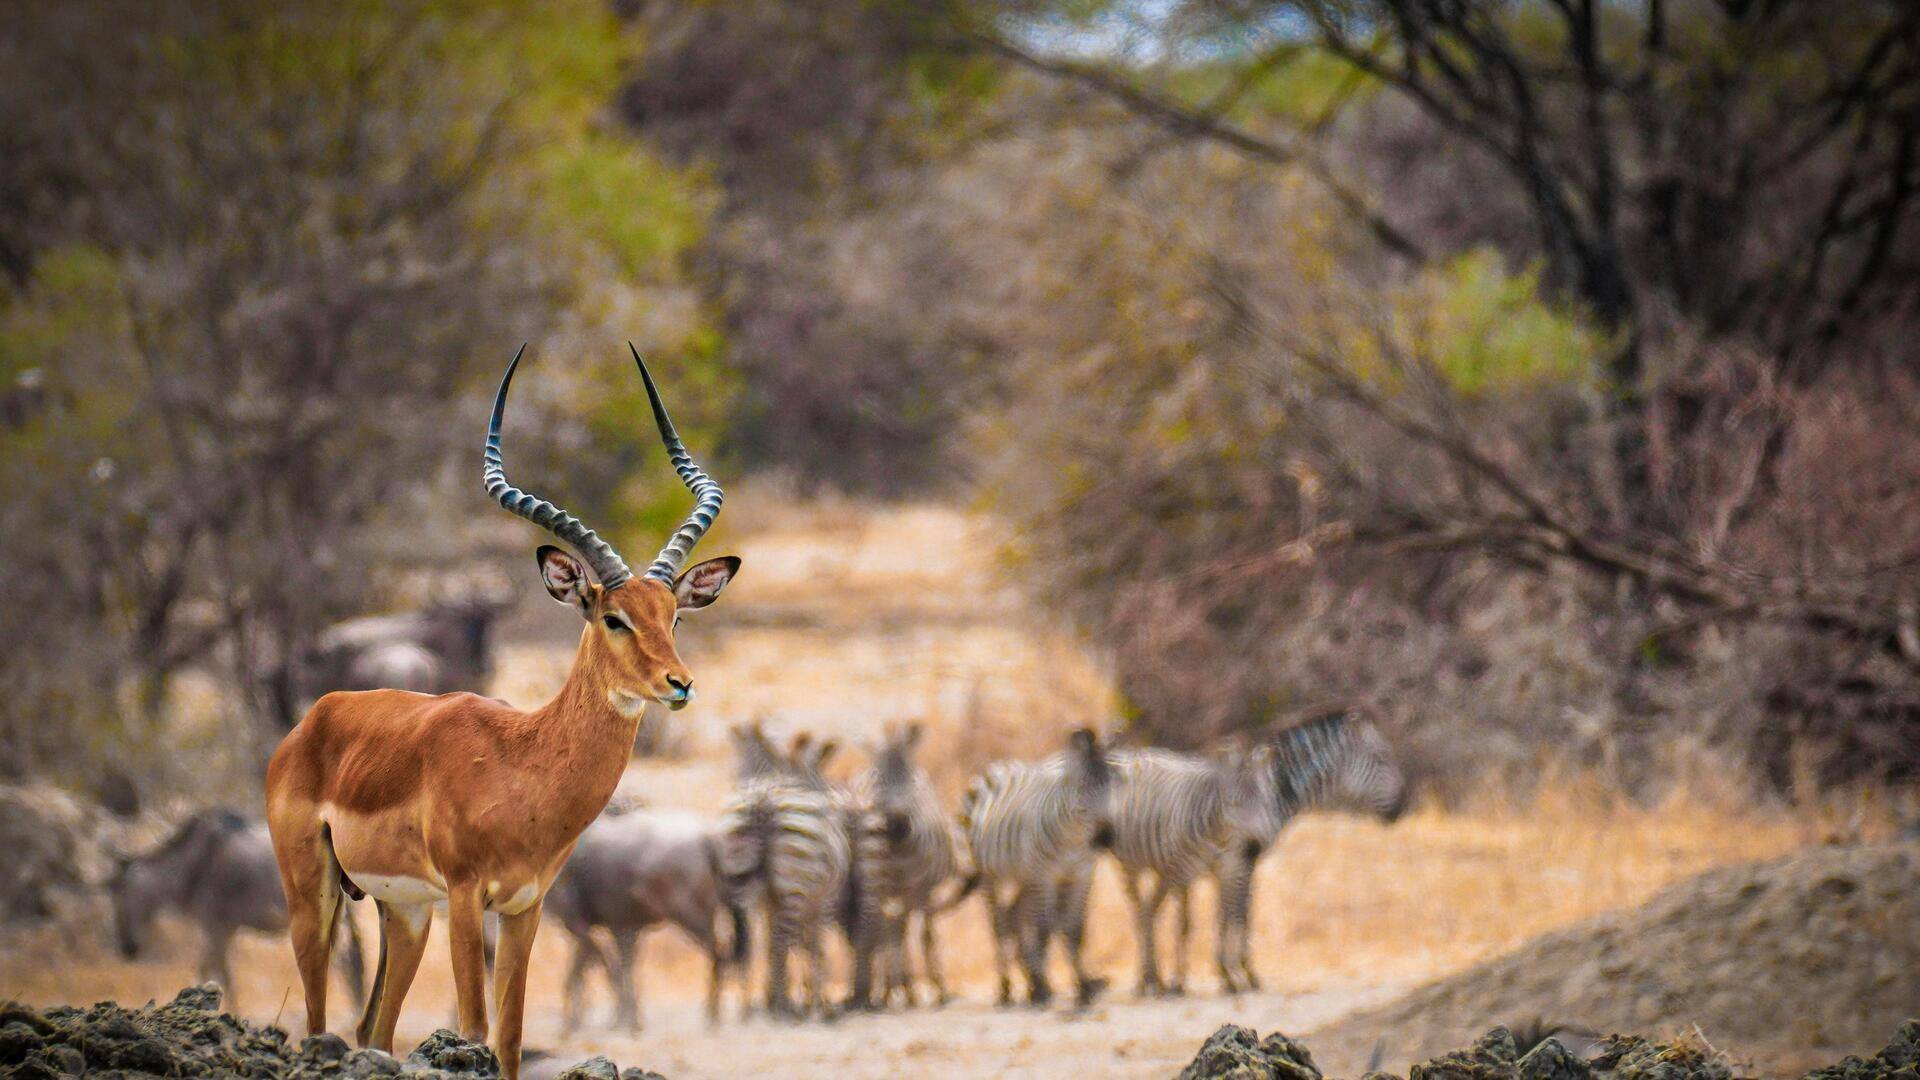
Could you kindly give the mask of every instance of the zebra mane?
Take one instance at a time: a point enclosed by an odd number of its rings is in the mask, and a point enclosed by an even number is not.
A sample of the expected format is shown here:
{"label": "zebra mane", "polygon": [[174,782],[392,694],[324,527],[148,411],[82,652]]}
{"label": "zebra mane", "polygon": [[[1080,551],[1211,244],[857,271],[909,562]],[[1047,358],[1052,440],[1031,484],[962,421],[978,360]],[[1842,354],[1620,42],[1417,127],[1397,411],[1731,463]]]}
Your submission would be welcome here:
{"label": "zebra mane", "polygon": [[1275,758],[1274,773],[1280,797],[1284,803],[1298,807],[1312,798],[1321,782],[1340,762],[1350,749],[1351,725],[1360,720],[1356,713],[1342,710],[1313,717],[1284,730],[1274,737]]}
{"label": "zebra mane", "polygon": [[915,770],[910,754],[904,746],[890,742],[882,750],[875,761],[874,770],[876,778],[880,784],[890,786],[907,786],[913,782]]}

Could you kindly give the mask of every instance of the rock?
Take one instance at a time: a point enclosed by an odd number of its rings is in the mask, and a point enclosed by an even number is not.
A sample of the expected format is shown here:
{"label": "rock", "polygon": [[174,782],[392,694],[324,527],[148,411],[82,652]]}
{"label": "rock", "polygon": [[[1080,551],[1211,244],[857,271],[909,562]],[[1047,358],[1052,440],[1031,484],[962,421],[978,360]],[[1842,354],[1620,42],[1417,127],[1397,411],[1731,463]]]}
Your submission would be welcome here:
{"label": "rock", "polygon": [[1195,1058],[1180,1074],[1180,1080],[1320,1080],[1321,1075],[1306,1048],[1280,1033],[1274,1033],[1262,1041],[1254,1030],[1233,1024],[1223,1026],[1208,1038]]}
{"label": "rock", "polygon": [[1594,1073],[1608,1076],[1615,1080],[1731,1080],[1731,1069],[1702,1045],[1685,1042],[1658,1044],[1635,1036],[1613,1036],[1605,1041],[1591,1064]]}
{"label": "rock", "polygon": [[1586,1061],[1570,1052],[1557,1038],[1549,1036],[1536,1044],[1516,1065],[1520,1080],[1589,1080],[1593,1073]]}
{"label": "rock", "polygon": [[636,1067],[630,1067],[620,1073],[619,1080],[668,1080],[662,1074],[649,1070]]}
{"label": "rock", "polygon": [[341,1061],[349,1053],[349,1048],[343,1037],[330,1032],[307,1036],[301,1045],[297,1059],[302,1066],[317,1067]]}
{"label": "rock", "polygon": [[575,1065],[558,1074],[555,1080],[620,1080],[620,1073],[616,1065],[604,1055],[599,1055]]}
{"label": "rock", "polygon": [[380,1050],[368,1048],[351,1050],[343,1059],[341,1071],[344,1076],[357,1080],[368,1080],[373,1077],[396,1075],[401,1072],[402,1066],[399,1060]]}
{"label": "rock", "polygon": [[[56,1080],[64,1074],[60,1064],[44,1049],[34,1051],[17,1064],[10,1065],[0,1069],[0,1074],[12,1080]],[[72,1071],[77,1074],[84,1069],[84,1059],[80,1065]]]}
{"label": "rock", "polygon": [[193,987],[185,988],[178,992],[170,1005],[182,1009],[189,1009],[207,1012],[218,1012],[222,1002],[222,991],[218,983],[206,982]]}
{"label": "rock", "polygon": [[45,1037],[31,1025],[17,1020],[9,1020],[0,1026],[0,1065],[11,1065],[23,1062],[29,1054],[45,1046]]}
{"label": "rock", "polygon": [[1413,1067],[1410,1071],[1409,1080],[1517,1080],[1519,1075],[1517,1065],[1519,1052],[1512,1034],[1506,1027],[1496,1027],[1483,1036],[1468,1050],[1454,1051]]}
{"label": "rock", "polygon": [[1903,1024],[1887,1047],[1874,1057],[1867,1059],[1850,1056],[1833,1065],[1807,1074],[1805,1080],[1920,1080],[1920,1020],[1910,1019]]}
{"label": "rock", "polygon": [[497,1077],[501,1075],[498,1059],[489,1047],[467,1041],[448,1029],[437,1029],[410,1054],[402,1068],[403,1072],[411,1073],[426,1070],[434,1070],[478,1077]]}

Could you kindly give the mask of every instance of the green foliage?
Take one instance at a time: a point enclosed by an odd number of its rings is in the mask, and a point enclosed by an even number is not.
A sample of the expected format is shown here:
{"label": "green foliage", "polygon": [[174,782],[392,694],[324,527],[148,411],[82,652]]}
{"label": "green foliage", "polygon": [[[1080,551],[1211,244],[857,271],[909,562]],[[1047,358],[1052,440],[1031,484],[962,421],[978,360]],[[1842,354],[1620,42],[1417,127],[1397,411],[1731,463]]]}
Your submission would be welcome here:
{"label": "green foliage", "polygon": [[1581,381],[1594,378],[1606,336],[1571,313],[1553,306],[1543,297],[1538,266],[1510,274],[1498,253],[1485,248],[1467,252],[1424,274],[1403,294],[1401,327],[1461,393],[1471,396],[1529,384]]}
{"label": "green foliage", "polygon": [[703,236],[710,205],[701,176],[667,166],[630,141],[585,133],[580,139],[548,148],[539,164],[540,211],[544,220],[575,243],[596,246],[614,264],[623,279],[634,282],[673,280],[684,257]]}
{"label": "green foliage", "polygon": [[1230,122],[1244,124],[1276,119],[1303,126],[1315,125],[1340,106],[1360,103],[1379,90],[1378,80],[1322,49],[1301,45],[1292,55],[1254,75],[1253,70],[1264,62],[1258,57],[1238,57],[1225,61],[1182,68],[1173,76],[1169,88],[1178,99],[1195,108],[1211,107],[1222,93],[1252,78],[1220,118]]}

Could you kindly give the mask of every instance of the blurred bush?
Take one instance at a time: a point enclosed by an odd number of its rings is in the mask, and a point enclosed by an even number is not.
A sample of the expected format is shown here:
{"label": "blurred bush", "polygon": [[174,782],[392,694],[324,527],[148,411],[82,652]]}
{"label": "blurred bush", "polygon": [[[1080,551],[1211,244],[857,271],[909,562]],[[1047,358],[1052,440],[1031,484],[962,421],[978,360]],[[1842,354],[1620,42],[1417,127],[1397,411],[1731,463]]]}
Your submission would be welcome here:
{"label": "blurred bush", "polygon": [[[653,348],[693,435],[731,390],[712,367],[711,329],[681,275],[680,254],[700,236],[707,210],[700,177],[669,168],[599,121],[631,45],[611,11],[589,1],[541,5],[420,3],[26,5],[10,12],[0,54],[7,287],[0,295],[0,475],[12,496],[0,510],[0,541],[17,573],[1,583],[0,671],[12,689],[0,709],[0,772],[93,778],[112,761],[167,783],[218,784],[205,755],[157,756],[159,747],[188,745],[177,719],[253,762],[290,718],[288,665],[330,621],[378,605],[401,574],[444,572],[484,550],[476,457],[490,388],[518,340],[538,337],[547,352],[593,347],[580,375],[549,359],[523,387],[514,440],[525,481],[622,537],[669,484],[620,338]],[[177,676],[212,671],[238,694],[195,699],[192,718],[175,716]]]}

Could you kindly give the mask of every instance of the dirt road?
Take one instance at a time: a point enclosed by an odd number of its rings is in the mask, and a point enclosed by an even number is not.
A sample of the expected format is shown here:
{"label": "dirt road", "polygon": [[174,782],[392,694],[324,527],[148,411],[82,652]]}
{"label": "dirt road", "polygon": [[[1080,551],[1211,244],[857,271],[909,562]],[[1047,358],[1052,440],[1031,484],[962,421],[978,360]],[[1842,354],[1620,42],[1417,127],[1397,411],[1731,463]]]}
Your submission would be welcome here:
{"label": "dirt road", "polygon": [[648,1009],[648,1029],[638,1039],[594,1031],[564,1042],[557,1038],[557,1014],[532,1017],[528,1044],[556,1049],[553,1062],[570,1062],[600,1052],[624,1066],[641,1064],[674,1078],[815,1077],[856,1080],[908,1077],[1165,1078],[1179,1071],[1209,1032],[1229,1020],[1268,1029],[1309,1030],[1394,997],[1401,986],[1336,985],[1306,992],[1142,1001],[1119,999],[1076,1014],[997,1008],[973,1000],[904,1013],[850,1016],[833,1023],[779,1024],[759,1019],[708,1029],[696,1003],[665,1002]]}

